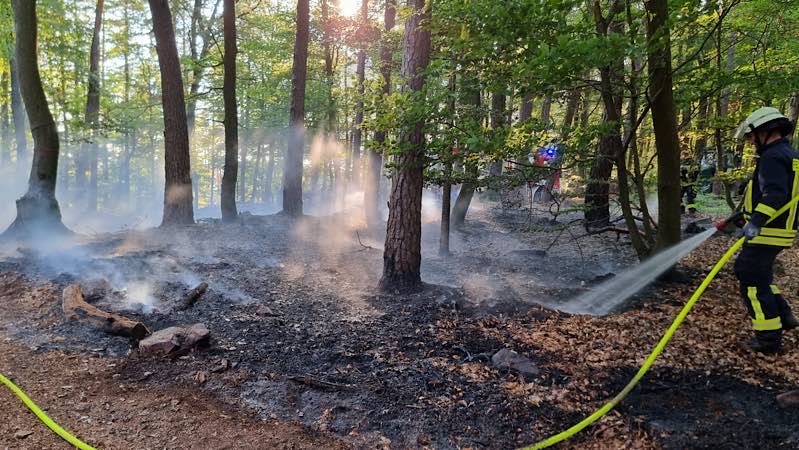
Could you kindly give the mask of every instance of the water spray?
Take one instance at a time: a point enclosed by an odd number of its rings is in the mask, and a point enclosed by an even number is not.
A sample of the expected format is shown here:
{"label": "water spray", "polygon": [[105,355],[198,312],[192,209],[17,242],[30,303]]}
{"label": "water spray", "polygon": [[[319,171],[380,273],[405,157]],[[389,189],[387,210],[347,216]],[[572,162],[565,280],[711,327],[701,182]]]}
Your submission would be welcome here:
{"label": "water spray", "polygon": [[[724,254],[714,266],[696,290],[669,327],[653,350],[647,357],[638,371],[626,386],[617,395],[588,417],[567,429],[546,439],[524,448],[523,450],[537,450],[546,448],[568,439],[603,417],[624,399],[644,377],[685,319],[711,282],[722,268],[744,244],[745,238],[739,238]],[[717,223],[716,230],[708,230],[709,232],[722,231],[727,232],[729,224],[735,227],[747,223],[742,213],[737,212],[728,218]],[[799,202],[799,196],[796,196],[774,213],[766,223],[772,222],[775,218],[779,217]]]}

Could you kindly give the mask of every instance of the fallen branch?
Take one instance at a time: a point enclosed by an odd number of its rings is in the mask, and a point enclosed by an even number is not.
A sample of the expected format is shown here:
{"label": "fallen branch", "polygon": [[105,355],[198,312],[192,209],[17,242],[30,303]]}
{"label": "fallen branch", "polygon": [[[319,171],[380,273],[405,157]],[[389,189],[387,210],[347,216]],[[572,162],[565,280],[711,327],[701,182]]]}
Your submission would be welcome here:
{"label": "fallen branch", "polygon": [[62,296],[62,308],[67,320],[80,320],[85,321],[106,333],[114,335],[128,337],[140,340],[150,333],[146,326],[141,323],[116,314],[105,312],[86,302],[79,284],[71,284],[64,289]]}
{"label": "fallen branch", "polygon": [[363,243],[361,239],[358,231],[356,229],[355,233],[359,244],[365,249],[377,250],[377,249],[371,246],[369,246]]}
{"label": "fallen branch", "polygon": [[181,300],[181,309],[184,310],[191,308],[206,292],[208,288],[208,283],[202,282],[197,286],[186,294]]}
{"label": "fallen branch", "polygon": [[355,387],[352,385],[335,383],[317,379],[308,374],[301,376],[289,376],[287,379],[291,381],[306,385],[310,387],[329,390],[351,390]]}

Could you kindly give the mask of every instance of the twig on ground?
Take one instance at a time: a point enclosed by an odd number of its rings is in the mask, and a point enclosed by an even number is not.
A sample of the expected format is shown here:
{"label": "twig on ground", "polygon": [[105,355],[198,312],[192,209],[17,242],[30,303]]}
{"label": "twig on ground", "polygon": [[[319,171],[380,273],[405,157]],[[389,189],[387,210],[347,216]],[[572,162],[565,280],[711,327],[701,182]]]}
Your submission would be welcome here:
{"label": "twig on ground", "polygon": [[197,286],[186,294],[181,300],[181,304],[180,308],[184,310],[191,308],[206,292],[208,288],[208,283],[202,282]]}
{"label": "twig on ground", "polygon": [[363,248],[365,250],[379,250],[373,247],[365,244],[364,244],[361,239],[358,231],[356,230],[355,232],[358,242]]}

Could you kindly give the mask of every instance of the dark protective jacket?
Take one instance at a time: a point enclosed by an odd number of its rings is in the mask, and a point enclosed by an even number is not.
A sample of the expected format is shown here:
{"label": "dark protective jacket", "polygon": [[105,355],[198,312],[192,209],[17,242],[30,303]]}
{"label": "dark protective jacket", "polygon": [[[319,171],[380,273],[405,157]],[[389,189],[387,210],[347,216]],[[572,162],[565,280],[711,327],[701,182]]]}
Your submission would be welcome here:
{"label": "dark protective jacket", "polygon": [[796,236],[797,212],[796,203],[787,211],[766,225],[767,220],[771,217],[792,198],[799,195],[799,153],[793,150],[787,139],[783,138],[767,145],[759,152],[759,156],[753,176],[747,187],[744,202],[744,214],[755,225],[762,228],[760,235],[748,242],[749,244],[766,245],[780,247],[791,247]]}

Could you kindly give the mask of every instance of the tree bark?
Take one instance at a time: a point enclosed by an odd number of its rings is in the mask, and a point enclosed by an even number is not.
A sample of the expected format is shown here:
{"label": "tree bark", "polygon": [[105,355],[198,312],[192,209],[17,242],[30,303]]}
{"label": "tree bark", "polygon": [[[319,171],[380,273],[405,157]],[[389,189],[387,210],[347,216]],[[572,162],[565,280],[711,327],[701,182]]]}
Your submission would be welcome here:
{"label": "tree bark", "polygon": [[12,55],[10,61],[11,106],[12,117],[15,134],[16,160],[17,165],[20,167],[28,161],[28,155],[26,131],[26,121],[25,117],[26,113],[21,94],[16,56]]}
{"label": "tree bark", "polygon": [[16,202],[17,216],[5,235],[48,234],[67,231],[61,221],[60,209],[55,196],[55,188],[58,169],[59,147],[59,139],[56,125],[47,103],[38,68],[36,2],[31,0],[13,0],[12,5],[14,14],[16,35],[15,54],[22,98],[25,104],[34,142],[34,153],[27,192]]}
{"label": "tree bark", "polygon": [[[91,162],[91,182],[87,193],[85,207],[87,211],[97,211],[97,169],[98,147],[96,140],[97,129],[99,125],[100,93],[100,32],[102,27],[104,0],[97,0],[96,4],[94,26],[90,52],[87,98],[85,109],[85,122],[88,134],[81,146],[81,154],[78,158]],[[84,170],[86,166],[82,165]]]}
{"label": "tree bark", "polygon": [[540,116],[542,124],[548,128],[550,120],[551,112],[551,108],[553,100],[552,96],[553,95],[549,94],[544,97],[541,108],[541,112]]}
{"label": "tree bark", "polygon": [[236,66],[237,46],[236,41],[237,37],[236,30],[235,0],[224,0],[224,83],[223,87],[224,109],[225,159],[221,190],[221,203],[222,221],[231,222],[236,220],[238,215],[236,205],[236,187],[238,167],[238,120],[236,90]]}
{"label": "tree bark", "polygon": [[533,103],[533,98],[532,94],[525,94],[522,99],[522,100],[519,112],[519,122],[524,122],[528,120],[532,117]]}
{"label": "tree bark", "polygon": [[303,160],[305,133],[304,116],[304,109],[308,54],[309,28],[309,0],[299,0],[297,7],[297,28],[293,59],[289,143],[284,163],[283,196],[283,212],[291,217],[300,217],[303,213],[302,181],[303,173]]}
{"label": "tree bark", "polygon": [[[475,164],[471,162],[464,162],[464,169],[467,180],[462,184],[451,213],[451,226],[458,228],[463,227],[468,210],[477,186],[478,170]],[[481,102],[481,97],[478,84],[472,80],[462,79],[462,84],[468,106],[473,109],[471,118],[478,124],[482,122],[483,118],[480,112]]]}
{"label": "tree bark", "polygon": [[167,0],[149,0],[161,76],[162,92],[162,102],[164,118],[165,158],[165,187],[162,226],[194,224],[193,203],[188,131],[183,83],[176,44],[171,11]]}
{"label": "tree bark", "polygon": [[[799,119],[799,92],[796,92],[791,96],[789,104],[789,108],[788,117],[792,123],[796,124]],[[793,142],[795,147],[795,142],[793,137],[796,135],[796,131],[795,126],[794,131],[790,137]]]}
{"label": "tree bark", "polygon": [[[492,95],[491,108],[491,127],[493,133],[498,133],[505,125],[505,119],[506,97],[505,93],[495,93]],[[493,177],[498,177],[502,175],[503,161],[499,160],[491,163],[489,167],[489,175]],[[499,186],[499,182],[495,180],[496,186]],[[500,189],[496,189],[497,193]]]}
{"label": "tree bark", "polygon": [[[3,101],[0,111],[0,165],[7,165],[11,160],[11,146],[10,135],[9,112],[9,101]],[[10,87],[7,73],[3,73],[2,79],[0,79],[0,91],[4,94],[9,91]]]}
{"label": "tree bark", "polygon": [[668,17],[668,0],[646,0],[644,4],[647,12],[648,68],[650,80],[650,96],[652,103],[652,117],[657,150],[658,174],[658,200],[659,204],[657,242],[657,248],[662,249],[678,244],[681,240],[680,219],[680,152],[676,118],[676,110],[673,93],[672,78],[670,31],[667,23]]}
{"label": "tree bark", "polygon": [[[189,96],[187,104],[187,114],[188,128],[190,135],[193,134],[196,121],[196,108],[200,85],[205,72],[205,68],[202,63],[208,55],[212,44],[211,39],[212,27],[217,18],[218,8],[221,0],[216,0],[210,19],[207,22],[203,21],[203,10],[206,3],[202,0],[195,0],[191,23],[189,48],[192,65],[192,77],[189,89]],[[202,39],[202,47],[197,52],[196,41],[198,37]]]}
{"label": "tree bark", "polygon": [[[420,272],[421,256],[421,204],[423,184],[424,144],[423,122],[419,121],[400,133],[399,144],[403,152],[397,157],[398,168],[396,172],[391,194],[385,246],[383,274],[379,284],[381,290],[415,291],[422,287]],[[403,55],[401,73],[405,82],[402,91],[420,92],[426,82],[424,72],[429,63],[431,47],[431,38],[429,30],[425,25],[429,19],[429,4],[425,5],[425,0],[411,0],[412,12],[406,22],[403,40]]]}
{"label": "tree bark", "polygon": [[269,144],[269,161],[267,165],[264,184],[264,191],[263,195],[265,203],[270,206],[272,205],[273,201],[273,195],[272,188],[274,172],[276,151],[274,141]]}
{"label": "tree bark", "polygon": [[[364,117],[364,103],[363,99],[365,90],[365,73],[366,51],[363,47],[358,50],[356,70],[357,83],[356,87],[357,95],[355,117],[355,121],[353,129],[353,157],[352,183],[356,190],[360,185],[361,157],[362,135],[363,137],[362,125]],[[368,26],[368,0],[362,0],[360,20],[359,27],[364,28]]]}
{"label": "tree bark", "polygon": [[[378,151],[371,151],[368,158],[369,162],[367,177],[364,190],[364,198],[367,223],[370,229],[376,230],[380,227],[381,219],[379,212],[380,184],[383,162],[382,154]],[[382,98],[386,99],[391,91],[391,79],[392,49],[387,40],[388,35],[395,26],[396,10],[396,0],[386,0],[384,16],[384,34],[380,48],[380,70],[382,78]],[[375,132],[374,138],[378,149],[382,149],[387,137],[387,132],[380,130]]]}
{"label": "tree bark", "polygon": [[[609,200],[610,196],[610,180],[613,168],[613,162],[620,150],[621,98],[621,68],[618,61],[613,61],[600,69],[600,92],[604,108],[604,121],[613,124],[613,130],[601,137],[598,146],[598,150],[593,162],[587,182],[585,200],[585,220],[587,228],[600,228],[608,226],[610,222]],[[621,33],[622,24],[616,16],[622,11],[623,5],[618,0],[614,0],[611,4],[607,19],[603,17],[601,4],[598,0],[594,0],[592,4],[597,33],[602,38]]]}

